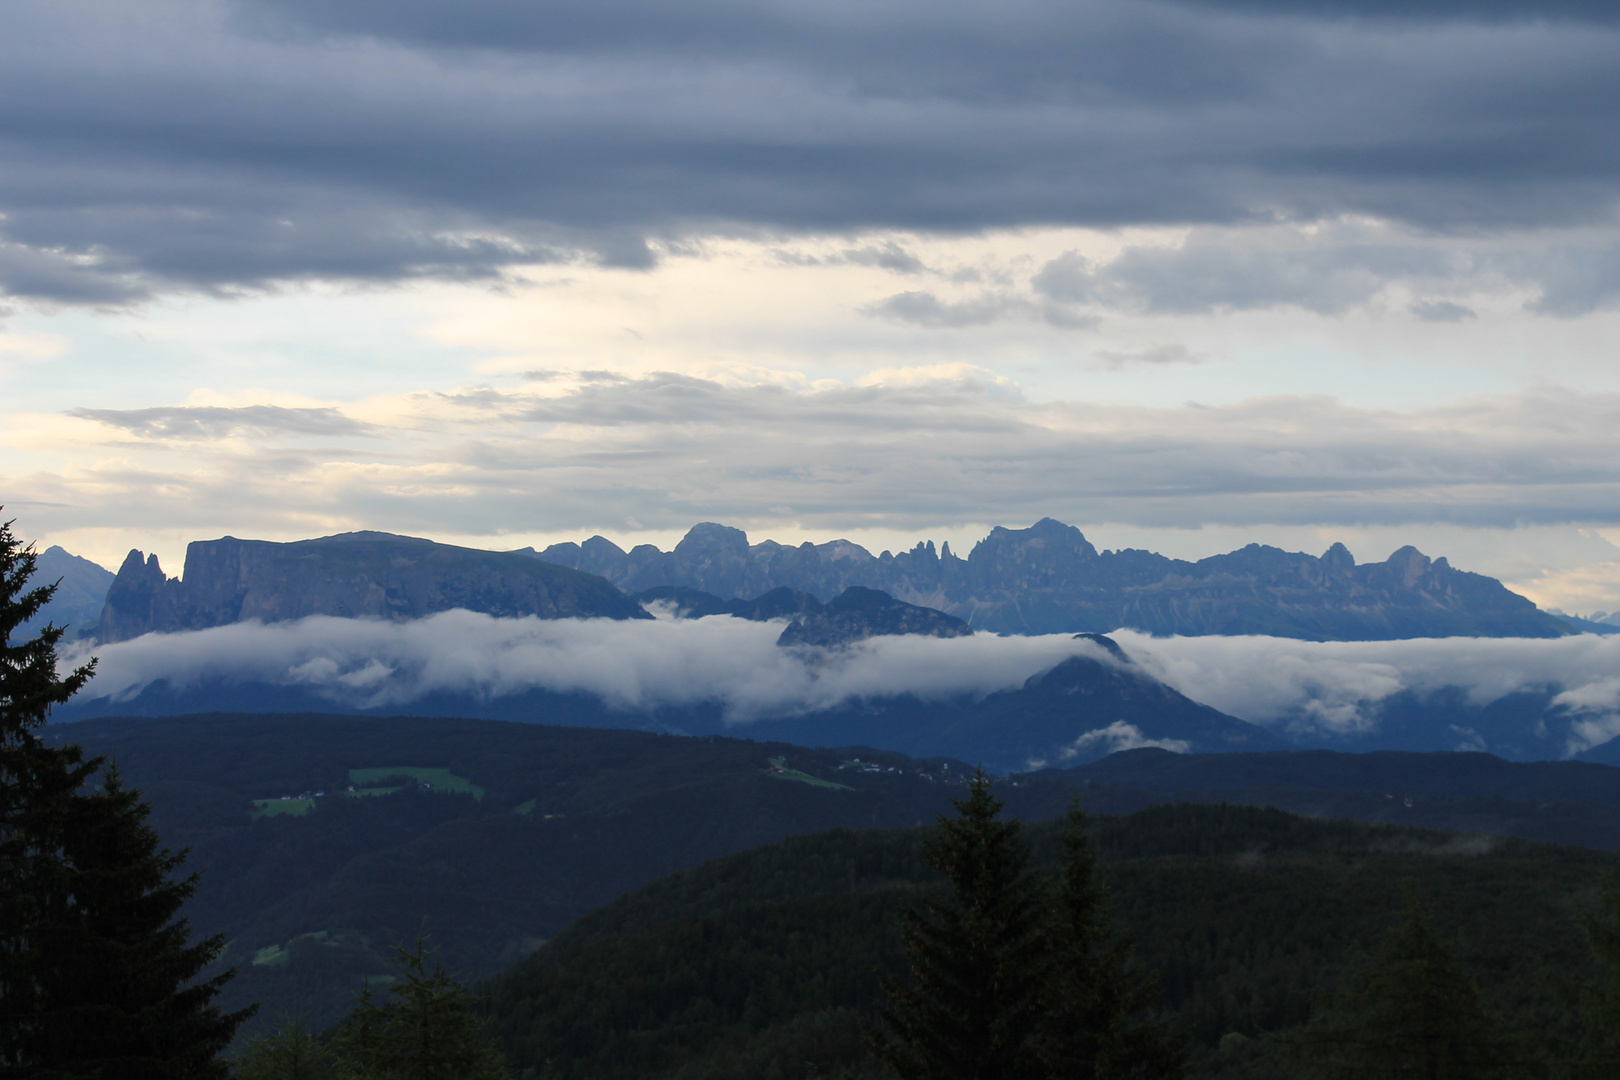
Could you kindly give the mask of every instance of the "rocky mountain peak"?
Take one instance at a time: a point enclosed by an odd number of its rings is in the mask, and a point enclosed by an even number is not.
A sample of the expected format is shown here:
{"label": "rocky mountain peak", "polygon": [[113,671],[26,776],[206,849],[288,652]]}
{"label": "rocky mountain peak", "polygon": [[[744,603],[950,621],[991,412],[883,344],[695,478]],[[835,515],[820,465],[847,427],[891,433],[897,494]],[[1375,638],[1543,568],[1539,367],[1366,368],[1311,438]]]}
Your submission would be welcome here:
{"label": "rocky mountain peak", "polygon": [[1048,587],[1073,578],[1099,557],[1095,547],[1087,541],[1079,529],[1044,517],[1028,529],[1014,530],[998,526],[972,549],[967,561],[974,580],[984,586],[1006,589],[1024,589]]}
{"label": "rocky mountain peak", "polygon": [[692,527],[671,553],[671,569],[680,576],[680,582],[725,597],[756,596],[769,590],[772,584],[750,550],[746,533],[739,529],[714,523],[701,523]]}
{"label": "rocky mountain peak", "polygon": [[1342,542],[1336,542],[1320,557],[1320,562],[1323,572],[1331,577],[1346,574],[1354,570],[1355,566],[1355,560],[1348,548]]}
{"label": "rocky mountain peak", "polygon": [[1392,554],[1385,563],[1404,587],[1413,589],[1431,566],[1431,560],[1415,547],[1407,544]]}
{"label": "rocky mountain peak", "polygon": [[905,603],[882,591],[853,585],[819,611],[803,615],[788,626],[778,639],[779,646],[804,645],[835,647],[882,635],[911,634],[939,637],[969,636],[973,630],[962,620],[931,608]]}
{"label": "rocky mountain peak", "polygon": [[1084,640],[1089,641],[1100,646],[1117,661],[1124,664],[1132,663],[1129,657],[1113,639],[1105,635],[1094,633],[1082,633],[1074,635],[1074,640]]}

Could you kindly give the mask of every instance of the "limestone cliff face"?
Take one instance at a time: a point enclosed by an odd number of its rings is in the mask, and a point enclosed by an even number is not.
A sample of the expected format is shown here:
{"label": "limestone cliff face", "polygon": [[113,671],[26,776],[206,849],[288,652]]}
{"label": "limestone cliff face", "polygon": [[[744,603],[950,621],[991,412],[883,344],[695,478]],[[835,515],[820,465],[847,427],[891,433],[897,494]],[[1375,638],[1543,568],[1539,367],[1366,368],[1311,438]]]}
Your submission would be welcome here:
{"label": "limestone cliff face", "polygon": [[314,615],[350,617],[414,618],[457,607],[499,616],[645,618],[647,613],[610,583],[590,574],[541,562],[525,555],[469,549],[368,531],[293,543],[240,540],[231,537],[189,544],[183,579],[166,579],[156,557],[131,551],[108,593],[97,637],[106,642],[124,640],[149,632],[200,629],[248,620],[283,621]]}
{"label": "limestone cliff face", "polygon": [[121,566],[105,598],[97,630],[98,639],[105,642],[127,640],[160,627],[170,629],[177,620],[179,581],[166,579],[155,554],[146,558],[141,551],[131,550]]}
{"label": "limestone cliff face", "polygon": [[964,559],[927,541],[897,555],[885,552],[876,557],[848,541],[788,546],[769,541],[749,546],[742,532],[709,523],[695,527],[672,553],[645,544],[627,554],[603,538],[550,547],[538,557],[600,574],[628,590],[681,586],[701,589],[725,599],[751,597],[780,586],[798,590],[827,602],[853,585],[884,591],[901,600],[945,611],[980,629],[1014,633],[1099,632],[1128,627],[1158,634],[1265,634],[1315,640],[1375,640],[1435,636],[1561,636],[1573,628],[1488,577],[1461,571],[1406,546],[1383,562],[1359,565],[1341,543],[1319,557],[1258,545],[1190,563],[1142,550],[1098,551],[1076,528],[1045,518],[1028,529],[996,528]]}

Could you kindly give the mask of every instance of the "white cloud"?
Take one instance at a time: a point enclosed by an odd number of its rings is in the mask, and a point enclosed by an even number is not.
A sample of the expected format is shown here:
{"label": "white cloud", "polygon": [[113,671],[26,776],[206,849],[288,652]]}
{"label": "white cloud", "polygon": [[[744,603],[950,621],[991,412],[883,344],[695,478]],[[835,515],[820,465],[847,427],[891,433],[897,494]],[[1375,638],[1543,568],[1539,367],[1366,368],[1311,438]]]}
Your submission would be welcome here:
{"label": "white cloud", "polygon": [[1112,350],[1099,350],[1094,354],[1102,367],[1109,370],[1117,370],[1138,365],[1160,366],[1178,364],[1201,364],[1210,359],[1208,355],[1191,351],[1184,345],[1171,343],[1155,345],[1134,349]]}
{"label": "white cloud", "polygon": [[[370,707],[405,707],[425,694],[443,692],[489,699],[535,689],[593,694],[619,710],[718,703],[734,721],[827,708],[851,699],[914,693],[932,697],[980,695],[1015,686],[1071,655],[1106,656],[1097,646],[1061,635],[1031,639],[982,635],[947,640],[917,636],[876,638],[831,654],[784,650],[774,644],[783,626],[724,617],[642,621],[502,619],[457,610],[406,623],[319,617],[278,624],[243,623],[194,632],[151,635],[97,648],[98,674],[84,693],[87,699],[127,700],[158,679],[180,689],[212,680],[310,687],[333,699]],[[64,658],[64,667],[83,662],[82,649]]]}
{"label": "white cloud", "polygon": [[1085,752],[1094,757],[1099,749],[1105,755],[1125,750],[1152,747],[1161,748],[1177,753],[1186,753],[1192,747],[1188,741],[1170,738],[1150,739],[1137,727],[1124,721],[1116,721],[1105,727],[1086,732],[1077,738],[1060,752],[1059,759],[1067,762]]}
{"label": "white cloud", "polygon": [[[720,617],[642,621],[504,619],[454,610],[404,623],[319,617],[270,625],[244,623],[201,631],[145,637],[97,648],[101,666],[85,697],[124,702],[158,679],[180,688],[213,681],[308,687],[339,703],[404,710],[422,696],[439,692],[490,700],[534,689],[588,693],[623,711],[714,703],[732,723],[811,712],[848,702],[911,693],[930,699],[1008,690],[1074,654],[1109,660],[1096,645],[1067,636],[881,637],[830,654],[780,649],[774,644],[782,625]],[[1359,643],[1316,643],[1264,637],[1155,638],[1120,630],[1112,635],[1139,666],[1194,699],[1256,724],[1326,740],[1376,731],[1381,721],[1378,703],[1403,690],[1425,693],[1454,685],[1480,705],[1523,689],[1553,689],[1576,718],[1568,751],[1578,751],[1620,731],[1620,636],[1544,640],[1460,638]],[[1184,752],[1179,739],[1150,740],[1130,724],[1118,723],[1082,735],[1069,752],[1155,745]],[[83,649],[65,657],[64,666],[82,662]]]}
{"label": "white cloud", "polygon": [[1620,735],[1620,677],[1599,680],[1564,691],[1553,700],[1555,704],[1567,707],[1575,713],[1576,718],[1572,726],[1570,746],[1574,752],[1606,742]]}
{"label": "white cloud", "polygon": [[1193,637],[1155,638],[1122,629],[1113,635],[1139,664],[1191,698],[1259,725],[1344,736],[1376,731],[1382,719],[1377,704],[1404,690],[1420,694],[1460,686],[1475,705],[1489,703],[1517,690],[1562,690],[1553,703],[1586,712],[1568,749],[1573,753],[1606,740],[1604,715],[1615,708],[1620,686],[1620,636],[1581,635],[1557,639],[1448,638],[1371,642],[1307,642],[1265,637]]}

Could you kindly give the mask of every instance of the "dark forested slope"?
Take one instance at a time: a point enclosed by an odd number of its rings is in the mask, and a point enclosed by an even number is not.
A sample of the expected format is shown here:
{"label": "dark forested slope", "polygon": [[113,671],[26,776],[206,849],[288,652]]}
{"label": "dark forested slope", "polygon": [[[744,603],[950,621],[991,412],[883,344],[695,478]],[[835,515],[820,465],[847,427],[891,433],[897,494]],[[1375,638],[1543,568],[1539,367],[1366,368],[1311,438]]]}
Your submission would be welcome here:
{"label": "dark forested slope", "polygon": [[[51,725],[46,734],[118,758],[125,780],[149,797],[165,844],[193,849],[188,868],[202,872],[201,888],[187,912],[197,930],[229,935],[227,963],[243,965],[230,1002],[263,1001],[262,1025],[295,1008],[317,1020],[342,1014],[362,976],[389,973],[389,948],[425,929],[452,968],[474,978],[492,974],[586,912],[666,873],[788,836],[833,828],[909,826],[932,821],[959,791],[966,764],[858,749],[818,750],[776,743],[468,720],[304,714],[114,719]],[[1228,754],[1197,756],[1142,749],[1076,769],[1016,777],[999,786],[1014,814],[1033,822],[1057,817],[1076,790],[1099,812],[1122,813],[1173,800],[1246,802],[1405,824],[1511,833],[1620,849],[1620,769],[1575,763],[1520,765],[1481,755]]]}
{"label": "dark forested slope", "polygon": [[229,935],[228,963],[246,965],[227,991],[228,1006],[264,1002],[263,1024],[292,1009],[322,1023],[346,1011],[362,975],[387,975],[389,949],[425,930],[452,969],[474,977],[492,973],[585,912],[644,882],[713,857],[791,835],[840,826],[916,824],[942,811],[966,767],[865,751],[862,766],[843,767],[847,755],[770,743],[478,721],[406,718],[217,715],[52,725],[51,739],[77,741],[91,753],[116,755],[126,781],[149,797],[164,843],[193,850],[186,868],[202,873],[201,887],[186,911],[197,931]]}
{"label": "dark forested slope", "polygon": [[[1199,1075],[1291,1076],[1277,1049],[1221,1055],[1220,1037],[1235,1031],[1251,1038],[1298,1027],[1358,950],[1369,948],[1399,917],[1403,881],[1411,881],[1511,1034],[1527,1042],[1561,1022],[1541,972],[1584,974],[1589,960],[1571,915],[1604,874],[1620,868],[1614,855],[1510,841],[1470,839],[1403,828],[1303,819],[1274,810],[1176,804],[1097,822],[1097,838],[1115,895],[1118,921],[1136,938],[1139,962],[1160,979],[1162,1006],[1192,1038]],[[877,971],[902,971],[895,912],[934,884],[917,848],[924,830],[829,832],[728,857],[651,884],[588,916],[491,985],[489,1010],[496,1030],[515,1062],[563,1077],[712,1079],[768,1075],[793,1080],[863,1063],[857,1026],[878,1001]],[[1050,826],[1031,829],[1037,863],[1051,863],[1054,845]]]}

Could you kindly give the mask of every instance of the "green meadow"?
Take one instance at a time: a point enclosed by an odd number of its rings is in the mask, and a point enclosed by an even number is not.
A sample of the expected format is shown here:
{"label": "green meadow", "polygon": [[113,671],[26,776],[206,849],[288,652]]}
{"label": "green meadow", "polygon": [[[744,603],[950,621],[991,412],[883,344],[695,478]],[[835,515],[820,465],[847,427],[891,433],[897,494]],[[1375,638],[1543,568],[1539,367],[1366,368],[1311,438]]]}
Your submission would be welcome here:
{"label": "green meadow", "polygon": [[408,777],[420,784],[429,784],[433,791],[443,793],[468,793],[481,800],[485,793],[485,789],[466,778],[454,775],[448,768],[395,766],[354,769],[349,770],[349,779],[358,789],[353,794],[384,794],[399,790],[399,786],[391,787],[374,786],[379,782],[401,777]]}

